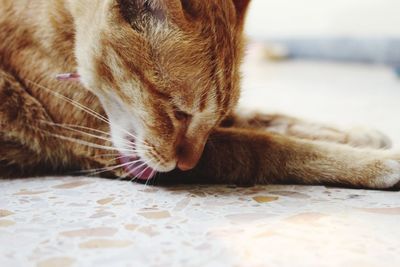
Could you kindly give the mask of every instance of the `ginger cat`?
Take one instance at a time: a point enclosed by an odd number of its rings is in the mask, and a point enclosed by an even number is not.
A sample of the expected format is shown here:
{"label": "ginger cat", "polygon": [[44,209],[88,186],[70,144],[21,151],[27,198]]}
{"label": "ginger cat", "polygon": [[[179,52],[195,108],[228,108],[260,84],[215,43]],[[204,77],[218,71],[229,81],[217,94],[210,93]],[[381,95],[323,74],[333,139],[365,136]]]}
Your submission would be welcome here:
{"label": "ginger cat", "polygon": [[35,175],[80,173],[146,180],[156,177],[167,181],[177,177],[187,182],[235,183],[245,185],[272,183],[331,184],[344,186],[381,189],[397,187],[400,180],[400,153],[379,149],[389,144],[384,137],[374,132],[342,132],[329,127],[316,125],[285,116],[258,114],[246,115],[235,111],[240,94],[240,64],[243,52],[242,30],[249,0],[34,0],[0,0],[0,177],[22,177]]}

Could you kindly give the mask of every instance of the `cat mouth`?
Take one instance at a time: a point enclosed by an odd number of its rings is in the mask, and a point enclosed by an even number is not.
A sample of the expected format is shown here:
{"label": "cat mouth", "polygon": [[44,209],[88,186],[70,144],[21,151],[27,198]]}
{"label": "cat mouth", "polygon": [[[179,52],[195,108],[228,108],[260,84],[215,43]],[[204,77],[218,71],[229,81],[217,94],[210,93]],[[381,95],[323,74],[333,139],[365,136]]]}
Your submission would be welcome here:
{"label": "cat mouth", "polygon": [[154,178],[157,173],[157,171],[153,169],[144,162],[138,157],[122,155],[121,156],[120,160],[126,173],[130,176],[143,181],[147,181],[153,178]]}

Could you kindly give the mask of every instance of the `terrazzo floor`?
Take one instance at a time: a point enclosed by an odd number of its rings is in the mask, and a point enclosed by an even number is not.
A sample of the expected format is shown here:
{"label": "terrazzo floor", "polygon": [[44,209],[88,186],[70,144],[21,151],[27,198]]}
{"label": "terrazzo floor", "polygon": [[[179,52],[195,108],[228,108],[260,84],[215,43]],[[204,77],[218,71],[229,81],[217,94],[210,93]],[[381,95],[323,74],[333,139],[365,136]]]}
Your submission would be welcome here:
{"label": "terrazzo floor", "polygon": [[[48,267],[85,266],[276,266],[344,266],[349,267],[400,266],[400,193],[304,186],[282,186],[278,185],[237,188],[230,186],[181,186],[160,188],[120,181],[82,177],[51,177],[33,179],[0,181],[0,267],[29,266]],[[250,58],[245,67],[245,91],[242,102],[243,106],[273,109],[320,121],[333,122],[343,126],[361,124],[377,127],[390,135],[398,148],[400,138],[400,130],[397,122],[400,114],[400,83],[388,68],[371,66],[305,62],[291,62],[272,64]]]}
{"label": "terrazzo floor", "polygon": [[1,183],[0,217],[1,266],[202,266],[399,266],[399,239],[400,198],[399,193],[300,186],[262,186],[251,188],[233,188],[225,186],[186,186],[166,188],[154,188],[132,183],[88,178],[70,178],[66,177],[20,181],[6,181]]}

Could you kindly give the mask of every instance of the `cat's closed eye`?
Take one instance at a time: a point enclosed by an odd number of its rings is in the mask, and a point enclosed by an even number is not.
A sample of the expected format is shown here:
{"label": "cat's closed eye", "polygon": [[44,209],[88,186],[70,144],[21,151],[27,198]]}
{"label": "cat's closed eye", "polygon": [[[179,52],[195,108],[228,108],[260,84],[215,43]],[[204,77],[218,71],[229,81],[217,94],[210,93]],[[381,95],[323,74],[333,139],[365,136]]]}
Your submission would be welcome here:
{"label": "cat's closed eye", "polygon": [[189,114],[183,111],[177,110],[175,110],[174,113],[174,117],[179,121],[187,121],[191,119],[192,115]]}

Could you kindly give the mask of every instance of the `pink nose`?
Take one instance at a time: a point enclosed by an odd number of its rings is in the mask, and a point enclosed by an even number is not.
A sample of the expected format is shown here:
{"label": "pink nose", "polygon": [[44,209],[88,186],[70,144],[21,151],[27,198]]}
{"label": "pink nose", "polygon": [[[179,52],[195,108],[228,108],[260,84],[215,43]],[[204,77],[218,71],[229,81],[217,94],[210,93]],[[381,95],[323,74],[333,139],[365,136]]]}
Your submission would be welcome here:
{"label": "pink nose", "polygon": [[186,140],[185,139],[182,143],[177,146],[177,152],[176,150],[178,162],[177,163],[177,168],[178,168],[183,171],[188,171],[194,168],[198,163],[200,159],[204,149],[205,142],[204,142],[200,144],[195,144],[191,143]]}

